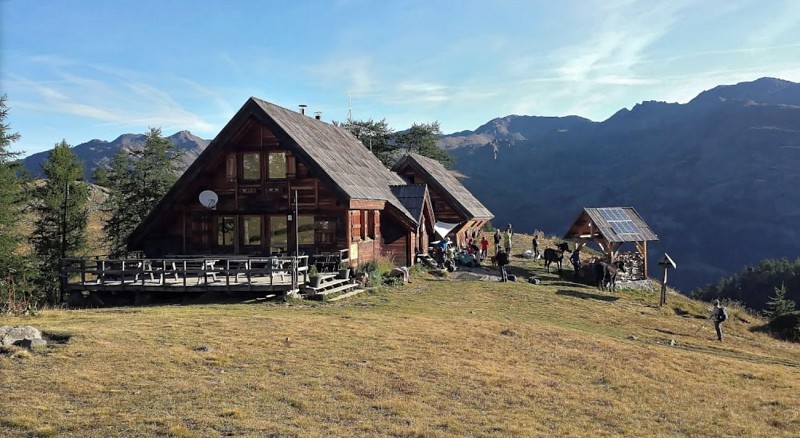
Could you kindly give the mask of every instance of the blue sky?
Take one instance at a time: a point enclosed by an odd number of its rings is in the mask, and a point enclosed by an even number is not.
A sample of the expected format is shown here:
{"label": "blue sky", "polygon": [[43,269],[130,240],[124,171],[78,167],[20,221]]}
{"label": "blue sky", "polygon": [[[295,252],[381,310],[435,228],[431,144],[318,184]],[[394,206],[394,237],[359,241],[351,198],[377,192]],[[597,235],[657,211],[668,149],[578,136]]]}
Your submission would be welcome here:
{"label": "blue sky", "polygon": [[213,138],[251,95],[291,109],[307,103],[310,112],[321,111],[324,120],[346,120],[350,95],[354,119],[385,118],[394,129],[405,129],[415,122],[440,121],[444,133],[474,129],[493,118],[513,114],[560,116],[574,114],[600,121],[645,99],[684,103],[707,88],[770,76],[800,82],[800,0],[680,0],[444,1],[380,0],[298,1],[0,0],[0,93],[8,94],[10,128],[23,136],[13,148],[29,154],[48,149],[63,138],[75,145],[97,138],[110,141],[123,133],[145,133],[149,127],[161,127],[166,136],[184,128],[204,138]]}

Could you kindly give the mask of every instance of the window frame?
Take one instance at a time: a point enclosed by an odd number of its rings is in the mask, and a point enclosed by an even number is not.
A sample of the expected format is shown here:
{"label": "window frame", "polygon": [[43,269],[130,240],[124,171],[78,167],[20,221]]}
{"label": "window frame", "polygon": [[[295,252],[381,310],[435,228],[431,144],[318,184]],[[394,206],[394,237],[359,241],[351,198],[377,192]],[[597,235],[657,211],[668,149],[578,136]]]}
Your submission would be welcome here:
{"label": "window frame", "polygon": [[[262,158],[260,152],[241,152],[241,169],[242,167],[241,177],[242,181],[255,182],[261,181],[263,173],[262,170]],[[248,178],[253,174],[248,174],[254,170],[246,165],[249,157],[254,157],[257,161],[257,174],[256,178]]]}

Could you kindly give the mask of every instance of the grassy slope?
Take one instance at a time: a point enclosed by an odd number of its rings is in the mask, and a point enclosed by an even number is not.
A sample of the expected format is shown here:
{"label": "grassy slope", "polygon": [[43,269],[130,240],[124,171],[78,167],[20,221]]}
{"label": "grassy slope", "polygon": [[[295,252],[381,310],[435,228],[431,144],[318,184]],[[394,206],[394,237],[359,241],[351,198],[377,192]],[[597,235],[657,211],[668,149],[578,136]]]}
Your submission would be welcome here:
{"label": "grassy slope", "polygon": [[[419,277],[405,288],[384,290],[335,303],[196,305],[46,312],[37,318],[8,318],[2,324],[33,324],[44,330],[74,334],[69,344],[34,354],[0,355],[0,375],[4,396],[0,406],[0,436],[214,436],[227,434],[253,436],[685,436],[791,436],[800,435],[800,348],[748,330],[760,320],[733,309],[725,343],[716,343],[712,325],[702,319],[707,306],[673,294],[668,307],[657,307],[657,294],[626,290],[615,295],[541,273],[541,267],[515,258],[516,270],[536,270],[546,284],[458,282]],[[192,350],[204,344],[213,348],[210,353]]]}

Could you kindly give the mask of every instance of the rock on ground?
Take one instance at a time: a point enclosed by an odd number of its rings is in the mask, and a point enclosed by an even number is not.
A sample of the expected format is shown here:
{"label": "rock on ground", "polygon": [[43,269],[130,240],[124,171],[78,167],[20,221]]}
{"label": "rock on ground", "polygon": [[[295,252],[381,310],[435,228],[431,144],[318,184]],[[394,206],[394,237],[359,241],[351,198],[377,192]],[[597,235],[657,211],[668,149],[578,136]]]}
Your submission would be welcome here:
{"label": "rock on ground", "polygon": [[27,348],[31,348],[35,346],[39,346],[46,345],[46,341],[42,337],[41,332],[36,328],[29,326],[2,326],[0,329],[0,346],[10,346],[15,345]]}

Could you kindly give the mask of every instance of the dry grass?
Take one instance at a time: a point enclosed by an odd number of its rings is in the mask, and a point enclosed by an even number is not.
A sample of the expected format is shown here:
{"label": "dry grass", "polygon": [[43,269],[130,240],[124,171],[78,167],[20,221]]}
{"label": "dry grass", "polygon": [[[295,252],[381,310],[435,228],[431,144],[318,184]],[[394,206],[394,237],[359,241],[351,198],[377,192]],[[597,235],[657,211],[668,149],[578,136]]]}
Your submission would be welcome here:
{"label": "dry grass", "polygon": [[800,348],[748,330],[760,321],[742,311],[732,312],[724,343],[716,343],[713,328],[703,319],[707,305],[671,294],[669,306],[657,307],[658,294],[627,290],[614,295],[542,273],[540,265],[514,258],[514,267],[520,274],[535,271],[545,282],[536,286],[525,283],[469,283],[418,277],[406,288],[384,290],[335,303],[196,305],[44,312],[40,317],[10,319],[3,324],[32,324],[46,331],[72,334],[68,344],[23,357],[0,355],[0,374],[4,397],[0,414],[0,436],[172,436],[176,437],[237,436],[427,436],[798,436],[800,429]]}

